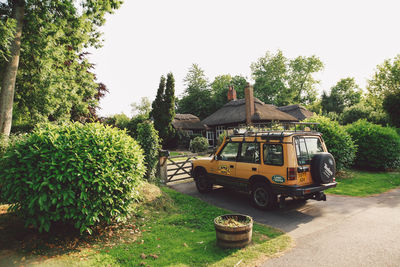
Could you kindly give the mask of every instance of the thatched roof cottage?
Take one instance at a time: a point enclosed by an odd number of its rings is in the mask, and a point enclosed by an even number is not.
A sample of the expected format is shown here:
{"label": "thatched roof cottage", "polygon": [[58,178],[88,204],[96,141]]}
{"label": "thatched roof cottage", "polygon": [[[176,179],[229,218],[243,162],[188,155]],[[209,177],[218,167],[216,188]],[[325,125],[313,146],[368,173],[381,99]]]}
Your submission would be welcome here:
{"label": "thatched roof cottage", "polygon": [[249,85],[245,90],[245,99],[236,99],[236,93],[233,88],[229,88],[228,97],[229,102],[221,108],[203,120],[202,123],[207,126],[206,136],[211,146],[215,146],[217,137],[227,129],[241,127],[247,125],[252,125],[256,126],[261,124],[265,124],[271,122],[298,122],[297,118],[280,110],[273,105],[266,104],[253,96],[253,88]]}

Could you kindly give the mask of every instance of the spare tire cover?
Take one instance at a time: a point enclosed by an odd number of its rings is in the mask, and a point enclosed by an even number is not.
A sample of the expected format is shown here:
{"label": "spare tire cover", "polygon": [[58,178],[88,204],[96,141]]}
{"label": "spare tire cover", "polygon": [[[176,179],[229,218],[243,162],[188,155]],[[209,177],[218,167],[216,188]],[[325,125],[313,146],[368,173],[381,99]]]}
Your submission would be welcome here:
{"label": "spare tire cover", "polygon": [[322,184],[334,182],[333,181],[334,176],[335,178],[336,164],[334,158],[330,153],[326,152],[322,152],[317,154],[313,156],[311,163],[311,174],[314,181],[314,182],[319,183],[324,183]]}

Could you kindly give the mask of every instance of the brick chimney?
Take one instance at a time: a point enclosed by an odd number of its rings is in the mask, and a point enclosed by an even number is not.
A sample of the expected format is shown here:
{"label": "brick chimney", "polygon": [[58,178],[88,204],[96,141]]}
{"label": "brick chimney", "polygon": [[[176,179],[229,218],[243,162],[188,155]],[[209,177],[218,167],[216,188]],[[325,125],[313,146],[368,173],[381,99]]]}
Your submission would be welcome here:
{"label": "brick chimney", "polygon": [[248,83],[245,89],[245,96],[246,114],[246,124],[248,125],[252,125],[252,123],[251,119],[253,116],[255,112],[255,108],[253,91],[253,87]]}
{"label": "brick chimney", "polygon": [[237,100],[237,96],[236,91],[233,86],[229,86],[228,93],[228,101],[235,100]]}

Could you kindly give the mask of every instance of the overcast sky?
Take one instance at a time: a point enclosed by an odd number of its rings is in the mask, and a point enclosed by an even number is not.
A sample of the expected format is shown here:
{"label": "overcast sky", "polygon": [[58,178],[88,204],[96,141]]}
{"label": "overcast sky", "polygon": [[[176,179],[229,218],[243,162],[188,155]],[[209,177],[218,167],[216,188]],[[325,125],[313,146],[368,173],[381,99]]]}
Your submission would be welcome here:
{"label": "overcast sky", "polygon": [[141,0],[126,0],[121,8],[107,18],[107,22],[103,29],[105,42],[103,47],[92,52],[91,60],[97,65],[95,71],[99,81],[106,84],[110,92],[100,103],[100,114],[104,116],[123,112],[130,116],[131,112],[130,104],[146,96],[152,101],[155,97],[160,77],[171,71],[175,75],[176,85],[176,95],[180,96],[184,90],[182,81],[192,63],[197,63],[205,72],[211,82],[217,75],[227,74],[236,75],[241,74],[251,79],[250,64],[269,51],[275,52],[279,49],[289,58],[317,55],[325,65],[324,70],[315,76],[321,81],[318,90],[328,90],[341,78],[354,77],[359,85],[365,89],[366,81],[374,73],[376,66],[386,59],[393,58],[400,53],[400,0],[391,1],[379,0],[374,1],[362,0],[307,1],[301,0],[286,1],[254,0],[241,1],[229,0]]}

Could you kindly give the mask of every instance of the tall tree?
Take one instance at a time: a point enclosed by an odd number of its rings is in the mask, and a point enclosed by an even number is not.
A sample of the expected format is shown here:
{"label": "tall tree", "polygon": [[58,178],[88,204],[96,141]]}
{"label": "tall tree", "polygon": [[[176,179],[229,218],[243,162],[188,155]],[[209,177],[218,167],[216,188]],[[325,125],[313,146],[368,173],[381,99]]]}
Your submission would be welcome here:
{"label": "tall tree", "polygon": [[359,103],[361,100],[362,92],[360,88],[356,83],[354,78],[344,78],[337,82],[337,84],[331,88],[330,95],[324,91],[321,99],[321,103],[322,109],[324,113],[334,112],[338,114],[343,112],[344,108],[352,106]]}
{"label": "tall tree", "polygon": [[172,125],[172,123],[175,117],[175,80],[172,73],[168,73],[167,76],[166,88],[165,92],[164,105],[164,126],[165,124],[163,135],[162,135],[164,142],[165,145],[168,145],[169,141],[174,138],[175,134],[175,130]]}
{"label": "tall tree", "polygon": [[174,137],[175,131],[172,125],[175,115],[175,81],[172,73],[167,73],[167,81],[164,76],[161,76],[159,86],[156,97],[152,104],[152,110],[150,114],[153,117],[155,129],[158,131],[164,147],[168,145],[169,141]]}
{"label": "tall tree", "polygon": [[383,108],[387,113],[389,115],[390,121],[395,127],[400,128],[400,89],[399,91],[391,93],[387,93],[384,98],[383,101]]}
{"label": "tall tree", "polygon": [[266,103],[280,106],[290,104],[295,94],[289,90],[287,82],[288,78],[288,59],[283,55],[282,51],[279,51],[275,54],[267,52],[265,56],[258,59],[257,62],[251,64],[252,75],[255,81],[254,86],[254,95]]}
{"label": "tall tree", "polygon": [[313,78],[312,74],[321,71],[323,68],[323,64],[319,58],[313,55],[314,56],[306,57],[300,56],[290,61],[289,66],[290,71],[288,83],[290,90],[294,92],[294,98],[292,101],[295,103],[300,103],[304,105],[308,105],[313,103],[316,99],[317,93],[315,86],[319,81]]}
{"label": "tall tree", "polygon": [[[105,23],[105,15],[120,6],[121,0],[87,0],[79,1],[73,0],[53,1],[31,0],[14,0],[0,6],[2,15],[11,17],[12,11],[17,4],[26,6],[21,14],[24,23],[21,35],[21,55],[19,59],[19,68],[14,68],[16,75],[14,102],[11,98],[4,97],[3,91],[9,95],[8,84],[12,83],[12,77],[7,75],[7,71],[0,77],[2,90],[0,110],[5,110],[10,106],[14,106],[14,121],[21,122],[34,123],[47,120],[67,120],[73,116],[89,114],[91,109],[97,105],[96,93],[98,94],[100,85],[96,81],[95,75],[89,70],[94,66],[87,61],[85,50],[89,47],[101,47],[101,33],[98,28]],[[14,62],[18,61],[15,53],[12,54],[7,62]],[[10,126],[11,122],[0,117],[0,123]],[[4,60],[0,59],[0,66],[5,65]],[[18,22],[16,32],[18,34]]]}
{"label": "tall tree", "polygon": [[22,31],[25,9],[25,2],[22,0],[14,0],[10,3],[12,11],[12,19],[16,20],[16,25],[15,34],[10,44],[10,54],[6,61],[1,85],[0,104],[0,134],[3,134],[7,136],[10,134],[12,121],[13,104],[15,85],[19,61],[21,45],[21,41]]}
{"label": "tall tree", "polygon": [[193,64],[184,79],[185,91],[182,98],[178,102],[178,113],[187,113],[192,114],[197,116],[201,119],[207,117],[214,108],[212,98],[212,94],[210,89],[208,80],[203,71],[197,64]]}
{"label": "tall tree", "polygon": [[161,76],[160,81],[155,100],[152,103],[152,110],[150,114],[151,117],[153,117],[155,130],[156,129],[159,133],[161,138],[161,132],[164,126],[163,124],[162,117],[164,104],[165,92],[165,84],[166,80],[164,76]]}
{"label": "tall tree", "polygon": [[377,66],[377,69],[372,78],[373,79],[368,80],[367,88],[368,92],[367,98],[369,103],[376,107],[376,108],[380,108],[384,99],[386,94],[392,94],[396,95],[400,90],[400,54],[393,59],[387,59],[381,64]]}
{"label": "tall tree", "polygon": [[313,74],[322,70],[323,64],[318,57],[314,56],[308,57],[304,57],[300,56],[294,59],[289,59],[284,56],[281,50],[274,54],[267,52],[265,56],[260,58],[251,65],[252,75],[255,81],[254,88],[255,96],[259,98],[266,103],[273,104],[279,106],[291,104],[299,104],[308,105],[313,103],[316,99],[316,90],[315,85],[320,82],[314,78]]}

